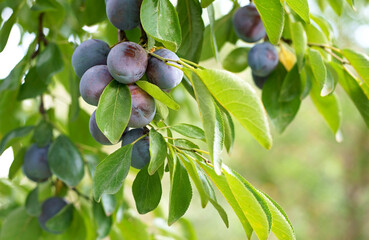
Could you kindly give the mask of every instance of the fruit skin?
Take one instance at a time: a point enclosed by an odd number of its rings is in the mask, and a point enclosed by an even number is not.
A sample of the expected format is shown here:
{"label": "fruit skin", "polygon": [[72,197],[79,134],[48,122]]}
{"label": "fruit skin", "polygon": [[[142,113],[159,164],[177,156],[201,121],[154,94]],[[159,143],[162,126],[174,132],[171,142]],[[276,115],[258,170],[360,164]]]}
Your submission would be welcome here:
{"label": "fruit skin", "polygon": [[[142,169],[145,165],[149,163],[150,159],[149,143],[149,139],[148,135],[137,142],[133,145],[131,161],[131,166],[137,169]],[[148,132],[146,129],[142,128],[136,128],[138,129],[133,129],[127,132],[124,136],[122,140],[122,147],[131,143]]]}
{"label": "fruit skin", "polygon": [[238,9],[233,17],[233,24],[235,32],[239,38],[246,42],[252,43],[258,41],[262,39],[266,36],[266,32],[262,22],[259,14],[254,4],[250,4]]}
{"label": "fruit skin", "polygon": [[137,86],[135,85],[129,85],[129,88],[132,100],[132,106],[131,115],[129,120],[128,127],[135,128],[140,128],[145,126],[150,123],[153,119],[155,115],[156,111],[156,105],[154,99],[148,94]]}
{"label": "fruit skin", "polygon": [[105,88],[113,79],[108,70],[107,65],[96,65],[87,70],[83,75],[80,82],[80,92],[83,99],[88,103],[92,105],[97,106],[99,101],[99,99]]}
{"label": "fruit skin", "polygon": [[265,43],[257,44],[251,48],[249,53],[248,56],[248,63],[253,72],[255,76],[264,77],[268,76],[271,72],[275,69],[279,62],[278,53],[276,49],[273,45],[268,42],[263,42]]}
{"label": "fruit skin", "polygon": [[105,0],[106,6],[106,13],[109,20],[116,28],[123,30],[128,30],[132,29],[136,27],[140,24],[140,7],[143,0]]}
{"label": "fruit skin", "polygon": [[[153,56],[152,55],[149,59],[146,73],[149,81],[164,90],[169,90],[177,86],[182,81],[183,75],[183,71],[175,67],[167,65],[161,60]],[[175,60],[180,60],[178,56],[173,52],[167,49],[158,49],[154,53],[164,58]],[[181,67],[181,65],[173,62],[171,63]]]}
{"label": "fruit skin", "polygon": [[135,82],[139,80],[144,74],[146,70],[148,62],[148,57],[146,51],[139,45],[133,42],[122,42],[112,48],[108,56],[107,61],[107,65],[110,73],[118,82],[126,84],[130,84]]}
{"label": "fruit skin", "polygon": [[48,154],[49,146],[48,146],[41,148],[38,147],[37,144],[33,144],[26,152],[24,158],[23,171],[26,176],[31,180],[37,182],[43,182],[45,181],[52,176],[48,163]]}
{"label": "fruit skin", "polygon": [[62,232],[57,232],[47,228],[46,226],[46,222],[53,217],[61,210],[67,205],[67,202],[63,199],[59,197],[51,197],[44,201],[41,208],[41,214],[38,219],[41,226],[45,231],[56,234],[60,233]]}
{"label": "fruit skin", "polygon": [[262,90],[263,86],[267,80],[268,78],[268,76],[264,77],[261,77],[257,76],[253,73],[252,72],[252,77],[255,84],[260,90],[261,88]]}
{"label": "fruit skin", "polygon": [[[113,145],[109,140],[101,131],[98,127],[96,120],[96,109],[92,114],[89,121],[89,128],[91,136],[99,143],[103,145]],[[126,128],[123,133],[122,136],[123,137],[128,130],[128,128]]]}
{"label": "fruit skin", "polygon": [[96,65],[106,65],[108,55],[110,51],[110,47],[106,42],[99,40],[93,39],[89,39],[80,44],[75,50],[72,56],[72,65],[77,76],[81,78],[86,71],[90,68]]}

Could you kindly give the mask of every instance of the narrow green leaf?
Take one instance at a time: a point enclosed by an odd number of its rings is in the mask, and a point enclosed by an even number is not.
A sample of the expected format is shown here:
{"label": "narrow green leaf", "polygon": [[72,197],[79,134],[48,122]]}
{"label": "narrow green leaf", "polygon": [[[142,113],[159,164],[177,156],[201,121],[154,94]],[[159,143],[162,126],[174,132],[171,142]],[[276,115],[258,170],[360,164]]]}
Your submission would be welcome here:
{"label": "narrow green leaf", "polygon": [[182,33],[182,42],[181,46],[178,50],[177,54],[178,56],[194,62],[198,62],[200,58],[201,50],[203,41],[204,23],[202,17],[202,9],[198,0],[183,0],[178,2],[177,7],[177,11],[181,27]]}
{"label": "narrow green leaf", "polygon": [[98,235],[98,237],[102,239],[108,235],[111,229],[113,224],[113,220],[112,216],[106,216],[102,204],[100,203],[93,202],[92,210],[93,214],[93,216],[96,226],[96,231]]}
{"label": "narrow green leaf", "polygon": [[188,174],[185,168],[181,164],[178,159],[175,163],[174,170],[172,178],[170,191],[169,208],[168,225],[171,225],[184,215],[188,208],[190,204],[192,197],[192,189]]}
{"label": "narrow green leaf", "polygon": [[284,21],[284,10],[281,4],[280,0],[254,0],[254,3],[260,15],[268,36],[271,43],[276,45],[279,41],[283,31]]}
{"label": "narrow green leaf", "polygon": [[[201,70],[196,68],[195,72],[200,78],[217,101],[239,121],[243,127],[249,131],[259,143],[267,149],[270,149],[272,144],[272,138],[265,110],[261,102],[254,89],[246,82],[235,75],[225,71],[210,69]],[[209,118],[205,118],[208,124]]]}
{"label": "narrow green leaf", "polygon": [[229,112],[221,107],[220,108],[220,109],[222,113],[223,122],[224,126],[224,144],[226,148],[228,153],[230,153],[232,150],[234,144],[235,138],[235,129],[233,121],[231,116]]}
{"label": "narrow green leaf", "polygon": [[48,155],[48,161],[50,169],[54,175],[55,175],[69,186],[76,186],[82,179],[84,175],[84,163],[82,158],[78,150],[74,144],[65,136],[61,135],[54,141],[50,147]]}
{"label": "narrow green leaf", "polygon": [[137,175],[133,183],[132,187],[132,191],[135,201],[137,210],[140,214],[144,214],[148,213],[152,211],[157,207],[160,202],[162,193],[161,180],[157,171],[153,175],[149,175],[147,167],[143,167]]}
{"label": "narrow green leaf", "polygon": [[345,4],[344,0],[328,0],[330,5],[337,15],[341,16],[344,8],[344,2]]}
{"label": "narrow green leaf", "polygon": [[25,209],[30,216],[34,216],[35,217],[39,216],[41,212],[41,208],[38,195],[38,188],[36,185],[36,188],[30,192],[29,193],[26,199],[25,205]]}
{"label": "narrow green leaf", "polygon": [[140,80],[142,81],[137,81],[136,84],[137,85],[146,92],[154,98],[161,102],[170,108],[174,110],[179,110],[180,108],[179,104],[174,101],[169,95],[164,92],[157,86],[149,82]]}
{"label": "narrow green leaf", "polygon": [[306,23],[310,23],[309,13],[309,9],[308,0],[286,0],[287,3],[293,11],[295,11]]}
{"label": "narrow green leaf", "polygon": [[8,177],[11,181],[13,179],[18,171],[22,166],[24,161],[24,156],[26,152],[27,148],[24,147],[19,150],[15,156],[13,161],[10,167],[8,175]]}
{"label": "narrow green leaf", "polygon": [[[291,83],[293,81],[299,81],[299,77],[298,72],[294,71],[289,72],[291,73],[287,77],[287,73],[284,67],[280,63],[275,71],[269,76],[263,87],[262,96],[262,100],[270,118],[272,123],[276,128],[279,133],[282,133],[286,128],[292,121],[296,115],[299,109],[301,101],[299,95],[293,94],[293,98],[290,98],[287,93],[287,96],[283,97],[283,100],[289,100],[287,101],[280,101],[280,97],[283,84],[286,79]],[[296,89],[293,84],[291,88],[295,93]]]}
{"label": "narrow green leaf", "polygon": [[322,57],[319,51],[309,48],[308,52],[309,58],[309,62],[314,75],[316,84],[318,84],[319,88],[322,90],[326,81],[327,75],[327,71]]}
{"label": "narrow green leaf", "polygon": [[168,0],[143,0],[141,7],[140,15],[142,26],[146,33],[152,37],[156,40],[163,43],[165,47],[174,52],[177,52],[181,44],[182,37],[181,34],[181,29],[177,13],[172,3]]}
{"label": "narrow green leaf", "polygon": [[10,146],[11,142],[17,140],[17,138],[20,138],[25,136],[31,132],[34,128],[34,126],[28,126],[24,127],[21,127],[13,130],[9,132],[1,139],[0,146],[0,155]]}
{"label": "narrow green leaf", "polygon": [[369,57],[366,55],[362,53],[359,53],[353,50],[349,49],[344,49],[342,52],[345,58],[349,61],[365,83],[366,83],[367,86],[369,86]]}
{"label": "narrow green leaf", "polygon": [[346,0],[349,5],[350,5],[355,11],[356,9],[354,5],[354,0]]}
{"label": "narrow green leaf", "polygon": [[334,31],[332,26],[324,17],[316,15],[311,14],[310,16],[311,18],[320,28],[330,42],[333,37],[333,33]]}
{"label": "narrow green leaf", "polygon": [[201,7],[204,8],[208,7],[214,0],[201,0]]}
{"label": "narrow green leaf", "polygon": [[38,239],[42,232],[37,218],[29,216],[23,207],[19,207],[11,212],[5,219],[2,225],[2,229],[0,233],[0,240],[31,240]]}
{"label": "narrow green leaf", "polygon": [[[20,84],[28,63],[28,53],[12,70],[6,78],[0,81],[0,94],[6,90],[15,90]],[[29,46],[32,47],[32,46],[33,45]]]}
{"label": "narrow green leaf", "polygon": [[105,89],[100,98],[97,110],[96,111],[96,120],[98,126],[105,136],[109,139],[111,143],[115,144],[120,140],[123,133],[129,121],[131,113],[131,99],[130,92],[127,85],[121,84],[116,81],[112,81]]}
{"label": "narrow green leaf", "polygon": [[222,159],[221,161],[220,155],[223,147],[224,135],[224,130],[223,121],[219,113],[219,108],[217,111],[217,106],[215,105],[214,100],[209,91],[202,81],[199,78],[196,74],[190,72],[186,72],[187,76],[191,79],[194,89],[200,112],[205,134],[207,144],[209,149],[210,155],[215,167],[216,173],[220,174]]}
{"label": "narrow green leaf", "polygon": [[295,51],[298,64],[299,68],[299,71],[301,71],[304,65],[304,60],[307,43],[307,37],[302,24],[301,22],[292,22],[291,20],[290,24],[291,34],[293,44]]}
{"label": "narrow green leaf", "polygon": [[235,73],[241,72],[245,70],[248,66],[247,58],[250,48],[248,47],[240,47],[232,50],[226,57],[223,61],[222,64],[224,69]]}
{"label": "narrow green leaf", "polygon": [[210,4],[207,8],[207,10],[209,21],[211,41],[211,46],[213,54],[214,57],[215,55],[215,60],[218,62],[220,58],[219,57],[219,52],[220,46],[218,50],[216,35],[215,34],[215,12],[214,8],[212,4]]}
{"label": "narrow green leaf", "polygon": [[205,135],[204,131],[200,128],[196,126],[189,124],[182,123],[171,127],[172,130],[177,132],[184,136],[195,139],[204,140],[205,140]]}
{"label": "narrow green leaf", "polygon": [[15,23],[17,16],[17,11],[14,11],[10,17],[3,25],[0,32],[0,53],[3,51],[8,41],[9,36],[12,28]]}
{"label": "narrow green leaf", "polygon": [[248,239],[251,239],[251,237],[253,230],[249,222],[236,199],[234,195],[229,186],[224,174],[220,175],[217,175],[214,170],[214,169],[203,163],[198,163],[201,167],[211,179],[233,209],[235,213],[239,219],[245,231],[246,235]]}
{"label": "narrow green leaf", "polygon": [[166,142],[163,136],[158,132],[154,129],[152,128],[149,133],[149,144],[150,156],[150,160],[148,168],[148,172],[151,176],[152,175],[163,165],[167,154],[167,147]]}
{"label": "narrow green leaf", "polygon": [[109,216],[113,214],[116,208],[117,202],[115,195],[109,194],[103,194],[101,198],[101,200],[102,206],[106,216]]}
{"label": "narrow green leaf", "polygon": [[131,144],[122,147],[110,155],[106,158],[96,167],[93,178],[93,192],[95,200],[99,201],[103,193],[112,194],[116,193],[120,188],[124,180],[128,174],[131,163],[132,148]]}

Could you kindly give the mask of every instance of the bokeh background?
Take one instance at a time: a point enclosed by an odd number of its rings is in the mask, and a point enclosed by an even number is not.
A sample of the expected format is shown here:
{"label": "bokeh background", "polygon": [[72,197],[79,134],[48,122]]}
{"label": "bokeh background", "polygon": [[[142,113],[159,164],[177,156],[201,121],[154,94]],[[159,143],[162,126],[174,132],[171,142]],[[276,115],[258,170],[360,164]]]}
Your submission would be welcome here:
{"label": "bokeh background", "polygon": [[[344,141],[339,144],[308,97],[304,102],[296,118],[282,135],[274,131],[274,147],[269,151],[265,150],[240,126],[236,124],[236,142],[231,156],[224,154],[224,162],[239,172],[257,188],[267,193],[283,207],[293,224],[298,239],[333,239],[352,240],[369,239],[369,132],[359,114],[343,90],[339,88],[337,90],[343,114],[342,129]],[[328,5],[323,12],[317,5],[325,0],[311,0],[310,4],[311,12],[323,16],[332,24],[337,45],[342,48],[349,47],[369,54],[369,6],[365,0],[356,0],[357,11],[353,11],[347,5],[342,17],[338,17]],[[244,232],[236,216],[221,196],[217,197],[225,207],[230,219],[230,228],[226,228],[215,210],[210,207],[202,210],[198,194],[194,191],[193,201],[185,217],[194,224],[199,239],[244,239]],[[0,55],[0,79],[5,78],[18,61],[23,57],[28,46],[35,36],[27,34],[20,40],[20,29],[15,26],[11,31],[10,40],[6,48]],[[174,97],[182,106],[182,110],[177,114],[171,114],[170,123],[189,122],[200,125],[197,107],[181,86],[174,91]],[[11,148],[0,157],[0,177],[6,177],[14,155]],[[216,17],[226,14],[232,6],[229,0],[215,0]],[[167,208],[169,185],[165,186],[161,207]],[[222,50],[220,55],[223,59],[234,46],[227,44]],[[211,60],[200,64],[209,67],[221,67],[220,63]],[[250,70],[240,73],[241,77],[252,84]],[[9,8],[0,13],[3,22],[12,15]],[[98,27],[86,27],[85,29],[93,34]],[[81,101],[81,105],[88,113],[93,111]],[[247,0],[241,1],[241,5],[249,4]],[[63,112],[63,102],[58,108]],[[206,10],[203,17],[207,23]],[[61,89],[60,98],[65,93]],[[68,97],[63,100],[69,102]]]}

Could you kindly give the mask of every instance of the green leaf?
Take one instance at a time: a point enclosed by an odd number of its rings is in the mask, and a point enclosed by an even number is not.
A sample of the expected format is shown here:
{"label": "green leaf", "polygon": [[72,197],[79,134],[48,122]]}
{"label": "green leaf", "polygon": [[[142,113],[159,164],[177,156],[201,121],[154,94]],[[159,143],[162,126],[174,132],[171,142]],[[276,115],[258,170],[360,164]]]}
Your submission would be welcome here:
{"label": "green leaf", "polygon": [[15,141],[19,138],[23,137],[29,134],[34,128],[34,126],[24,126],[26,127],[21,127],[13,130],[9,132],[1,139],[0,146],[0,155]]}
{"label": "green leaf", "polygon": [[101,200],[102,206],[106,216],[109,216],[113,214],[116,208],[117,202],[115,195],[109,194],[103,194],[101,198]]}
{"label": "green leaf", "polygon": [[47,221],[45,225],[46,225],[46,227],[52,231],[57,232],[63,232],[71,225],[73,218],[73,208],[74,208],[72,204],[68,204],[68,205],[64,207],[54,216]]}
{"label": "green leaf", "polygon": [[295,51],[298,64],[299,68],[299,71],[301,71],[304,65],[304,59],[307,43],[307,37],[302,24],[301,22],[290,22],[291,35],[293,44]]}
{"label": "green leaf", "polygon": [[33,142],[34,140],[36,144],[37,142],[38,147],[44,147],[49,144],[52,140],[53,136],[53,126],[49,123],[43,120],[35,127],[33,135]]}
{"label": "green leaf", "polygon": [[178,159],[175,163],[173,175],[171,178],[170,196],[169,203],[169,208],[168,225],[171,225],[184,215],[188,208],[190,204],[192,197],[192,190],[191,185],[188,174],[185,168],[181,164]]}
{"label": "green leaf", "polygon": [[37,218],[29,216],[23,207],[21,207],[14,210],[7,216],[2,224],[2,228],[0,234],[0,240],[33,240],[37,239],[41,235],[42,231],[39,225]]}
{"label": "green leaf", "polygon": [[356,9],[354,5],[354,0],[346,0],[349,5],[350,5],[355,11]]}
{"label": "green leaf", "polygon": [[163,165],[167,154],[167,147],[166,142],[163,136],[158,132],[155,129],[151,128],[149,134],[149,142],[150,160],[148,168],[148,172],[151,176],[152,175]]}
{"label": "green leaf", "polygon": [[295,65],[290,72],[287,73],[287,75],[282,84],[280,92],[279,101],[283,102],[287,102],[291,101],[296,98],[298,98],[301,94],[301,83],[300,79],[297,65]]}
{"label": "green leaf", "polygon": [[95,200],[99,201],[103,193],[112,194],[116,193],[120,188],[124,180],[128,174],[131,163],[132,148],[131,144],[122,147],[110,155],[106,158],[96,167],[93,178],[93,192]]}
{"label": "green leaf", "polygon": [[353,77],[348,74],[348,73],[344,71],[342,66],[338,64],[331,62],[330,64],[335,70],[338,75],[338,80],[341,86],[349,96],[362,116],[368,128],[369,128],[369,100],[365,93],[364,93],[362,89],[357,83]]}
{"label": "green leaf", "polygon": [[113,221],[112,216],[106,216],[102,205],[99,203],[93,202],[92,213],[93,211],[93,217],[96,224],[96,232],[98,233],[98,237],[101,239],[107,236],[109,233],[112,227]]}
{"label": "green leaf", "polygon": [[260,15],[267,34],[271,43],[273,44],[277,44],[278,43],[283,31],[284,21],[284,10],[281,4],[280,0],[255,0],[254,3]]}
{"label": "green leaf", "polygon": [[61,135],[54,141],[50,147],[48,155],[48,161],[50,169],[54,175],[55,175],[69,186],[76,186],[82,179],[84,175],[84,163],[82,158],[78,150],[74,144],[65,136]]}
{"label": "green leaf", "polygon": [[290,8],[298,14],[306,23],[310,23],[309,13],[309,9],[308,0],[286,0],[286,1]]}
{"label": "green leaf", "polygon": [[215,34],[215,12],[214,7],[211,3],[207,8],[208,17],[209,19],[210,33],[211,39],[210,44],[211,42],[211,47],[213,54],[214,57],[215,55],[215,59],[218,63],[219,59],[219,51],[221,47],[220,46],[218,50],[216,35]]}
{"label": "green leaf", "polygon": [[[264,107],[256,93],[249,84],[237,76],[225,71],[220,70],[208,69],[202,70],[196,69],[195,72],[200,78],[220,105],[228,111],[240,122],[242,126],[250,132],[259,143],[267,149],[270,149],[272,145],[272,139],[269,126]],[[205,118],[208,124],[209,119]]]}
{"label": "green leaf", "polygon": [[71,97],[71,104],[69,110],[69,120],[74,121],[76,120],[80,111],[79,98],[80,94],[79,89],[79,81],[78,77],[74,74],[72,70],[70,70],[69,75],[69,82],[68,80],[69,89]]}
{"label": "green leaf", "polygon": [[217,175],[214,170],[214,169],[203,163],[198,163],[201,167],[211,179],[230,205],[239,219],[243,227],[248,239],[251,239],[251,237],[253,230],[245,214],[242,210],[234,195],[229,186],[224,174],[220,175]]}
{"label": "green leaf", "polygon": [[241,72],[247,68],[248,66],[247,58],[250,48],[248,47],[240,47],[232,50],[226,57],[223,61],[222,64],[224,69],[235,73]]}
{"label": "green leaf", "polygon": [[178,2],[177,7],[177,11],[180,24],[182,32],[182,42],[181,46],[178,50],[177,54],[178,56],[194,62],[198,62],[200,58],[202,45],[203,41],[204,23],[202,19],[202,9],[198,0],[183,0]]}
{"label": "green leaf", "polygon": [[130,92],[127,85],[121,84],[116,81],[112,81],[105,89],[102,94],[99,101],[98,107],[96,111],[96,119],[98,127],[109,140],[112,144],[118,143],[123,133],[126,128],[130,118],[132,105]]}
{"label": "green leaf", "polygon": [[319,51],[309,48],[308,52],[310,65],[314,75],[316,84],[318,84],[319,88],[322,90],[321,95],[323,92],[324,84],[325,84],[327,77],[327,71],[322,57]]}
{"label": "green leaf", "polygon": [[10,17],[3,25],[0,32],[0,53],[3,51],[6,46],[12,28],[15,23],[17,16],[17,11],[14,11]]}
{"label": "green leaf", "polygon": [[181,33],[181,29],[177,13],[172,3],[168,0],[143,0],[141,7],[140,15],[142,26],[146,33],[157,41],[162,43],[165,47],[174,52],[177,52],[181,44],[182,37]]}
{"label": "green leaf", "polygon": [[201,7],[204,8],[208,7],[214,0],[201,0]]}
{"label": "green leaf", "polygon": [[191,81],[195,91],[195,93],[199,108],[202,122],[204,129],[206,140],[210,154],[210,156],[214,164],[217,173],[220,174],[222,159],[221,161],[220,155],[222,151],[224,138],[224,130],[223,121],[221,118],[218,107],[215,104],[214,100],[206,86],[204,84],[195,73],[185,72],[188,77]]}
{"label": "green leaf", "polygon": [[329,44],[329,41],[324,33],[314,25],[312,24],[306,24],[304,25],[306,34],[308,39],[308,43],[325,44]]}
{"label": "green leaf", "polygon": [[25,209],[30,216],[34,216],[35,217],[39,216],[41,212],[41,208],[40,203],[38,197],[38,187],[37,187],[29,193],[26,199],[25,205]]}
{"label": "green leaf", "polygon": [[140,170],[140,171],[137,175],[133,183],[132,188],[132,192],[135,200],[137,211],[141,214],[145,214],[152,211],[157,207],[160,202],[162,193],[161,180],[157,171],[153,175],[149,175],[148,172],[147,166]]}
{"label": "green leaf", "polygon": [[321,16],[311,14],[310,16],[311,18],[320,28],[330,42],[333,36],[333,32],[334,32],[332,25],[326,19]]}
{"label": "green leaf", "polygon": [[154,98],[166,105],[168,107],[174,110],[179,110],[180,108],[179,104],[174,101],[169,95],[164,92],[157,86],[149,82],[141,80],[134,83],[137,85],[146,92]]}
{"label": "green leaf", "polygon": [[293,91],[284,91],[293,93],[297,90],[294,84],[291,84],[294,81],[300,81],[299,78],[298,72],[296,68],[287,75],[285,68],[280,64],[279,64],[275,71],[269,76],[263,87],[262,96],[262,100],[270,118],[272,123],[276,128],[279,133],[282,133],[286,128],[292,121],[296,115],[299,109],[301,101],[300,99],[300,95],[293,94],[293,98],[289,98],[289,94],[281,99],[289,101],[280,101],[281,95],[282,87],[285,81],[288,81],[290,84],[285,85],[292,85],[290,89]]}
{"label": "green leaf", "polygon": [[[6,78],[0,81],[0,94],[6,90],[13,90],[17,89],[20,84],[28,63],[28,53],[12,70]],[[29,46],[32,47],[32,46],[33,45]]]}
{"label": "green leaf", "polygon": [[228,153],[230,153],[232,150],[234,144],[235,138],[235,129],[233,121],[231,116],[230,113],[221,107],[220,108],[222,114],[224,129],[224,144],[226,148]]}
{"label": "green leaf", "polygon": [[182,124],[178,124],[171,127],[172,130],[184,136],[195,139],[204,140],[205,140],[205,135],[204,131],[200,128],[191,124],[181,123]]}
{"label": "green leaf", "polygon": [[57,11],[58,9],[55,0],[37,0],[31,8],[32,11],[39,12]]}
{"label": "green leaf", "polygon": [[343,49],[342,52],[345,58],[349,61],[360,76],[363,79],[367,86],[369,86],[369,57],[366,55],[362,53],[359,53],[353,50],[347,49]]}
{"label": "green leaf", "polygon": [[259,239],[267,239],[271,228],[272,222],[272,217],[266,202],[257,190],[249,183],[237,173],[227,167],[224,167],[224,173],[230,188],[232,192],[252,227]]}
{"label": "green leaf", "polygon": [[320,95],[319,87],[315,85],[317,84],[313,84],[312,87],[310,94],[312,100],[315,106],[319,112],[323,117],[331,129],[334,134],[335,134],[337,142],[341,142],[342,140],[342,134],[340,130],[342,114],[338,99],[335,93],[325,96],[324,97]]}
{"label": "green leaf", "polygon": [[273,219],[271,230],[277,238],[277,239],[284,240],[295,240],[296,238],[293,228],[286,214],[280,206],[267,195],[264,193],[259,192],[268,205],[268,207],[272,215],[272,219]]}
{"label": "green leaf", "polygon": [[24,147],[19,150],[15,156],[15,157],[11,165],[9,170],[8,177],[10,180],[14,179],[15,176],[18,171],[22,166],[24,161],[24,156],[26,152],[27,148]]}
{"label": "green leaf", "polygon": [[329,0],[329,3],[334,11],[335,11],[337,15],[341,16],[344,8],[344,0]]}

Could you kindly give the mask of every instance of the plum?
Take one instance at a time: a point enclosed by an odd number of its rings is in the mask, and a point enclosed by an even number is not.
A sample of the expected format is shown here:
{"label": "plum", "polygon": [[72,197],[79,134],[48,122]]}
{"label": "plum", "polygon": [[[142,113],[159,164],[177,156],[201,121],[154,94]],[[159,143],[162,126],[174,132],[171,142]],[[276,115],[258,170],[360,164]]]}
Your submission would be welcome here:
{"label": "plum", "polygon": [[[175,67],[167,65],[161,60],[153,56],[152,55],[149,59],[146,73],[149,81],[164,90],[169,90],[175,87],[182,81],[183,75],[183,71]],[[158,49],[154,53],[164,58],[175,60],[179,60],[179,57],[173,52],[167,49]],[[176,63],[171,63],[181,67],[181,65]]]}
{"label": "plum", "polygon": [[[134,144],[132,151],[131,162],[131,166],[137,169],[142,169],[145,165],[149,163],[150,159],[149,142],[149,138],[150,137],[146,136]],[[122,140],[122,146],[124,146],[130,144],[147,133],[148,131],[147,129],[141,128],[136,128],[138,129],[133,129],[127,132],[124,136]]]}
{"label": "plum", "polygon": [[110,47],[106,42],[99,40],[94,39],[90,39],[85,41],[78,46],[75,50],[72,56],[72,65],[77,76],[81,78],[86,71],[90,68],[96,65],[106,65],[107,61],[107,57],[110,51]]}
{"label": "plum", "polygon": [[89,69],[84,73],[80,82],[80,92],[83,99],[88,103],[92,105],[97,106],[99,101],[99,99],[105,88],[113,79],[111,75],[108,70],[107,65],[97,65],[95,66],[94,66]]}
{"label": "plum", "polygon": [[273,45],[268,42],[263,42],[265,43],[257,44],[250,49],[248,56],[248,63],[253,72],[254,76],[265,77],[267,76],[275,69],[279,62],[278,53],[276,49]]}
{"label": "plum", "polygon": [[136,27],[140,24],[140,7],[143,0],[106,0],[106,13],[109,20],[116,28],[123,30],[128,30],[132,29]]}
{"label": "plum", "polygon": [[268,78],[268,76],[264,77],[257,76],[253,73],[252,72],[252,77],[255,84],[260,90],[261,88],[262,90],[263,86],[267,80]]}
{"label": "plum", "polygon": [[37,182],[43,182],[45,181],[52,176],[48,163],[48,154],[49,146],[44,147],[40,148],[36,145],[38,144],[33,144],[26,152],[24,158],[23,171],[26,176],[31,180]]}
{"label": "plum", "polygon": [[[60,228],[58,231],[57,231],[53,229],[49,229],[46,225],[47,221],[49,220],[56,215],[66,206],[67,206],[67,202],[63,199],[59,197],[51,197],[44,201],[41,208],[41,213],[38,219],[41,226],[45,231],[56,234],[63,232]],[[67,223],[66,224],[65,228],[69,226],[71,222],[72,218],[72,212],[66,212],[65,219]]]}
{"label": "plum", "polygon": [[148,62],[148,57],[146,51],[139,45],[133,42],[122,42],[113,47],[110,52],[107,59],[107,65],[110,73],[118,82],[126,84],[130,84],[135,82],[141,78],[144,74],[146,70]]}
{"label": "plum", "polygon": [[140,128],[145,126],[150,123],[153,119],[155,115],[156,111],[156,105],[154,99],[144,91],[137,86],[135,85],[129,85],[129,88],[132,100],[132,106],[131,115],[129,120],[128,127],[135,128]]}
{"label": "plum", "polygon": [[246,42],[252,43],[260,40],[266,36],[266,32],[262,22],[259,14],[254,4],[250,4],[238,9],[233,17],[233,24],[235,32],[239,38]]}

